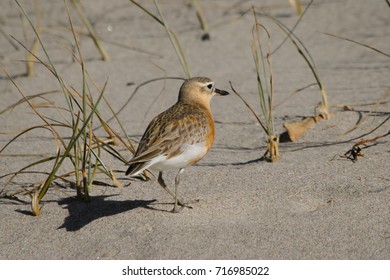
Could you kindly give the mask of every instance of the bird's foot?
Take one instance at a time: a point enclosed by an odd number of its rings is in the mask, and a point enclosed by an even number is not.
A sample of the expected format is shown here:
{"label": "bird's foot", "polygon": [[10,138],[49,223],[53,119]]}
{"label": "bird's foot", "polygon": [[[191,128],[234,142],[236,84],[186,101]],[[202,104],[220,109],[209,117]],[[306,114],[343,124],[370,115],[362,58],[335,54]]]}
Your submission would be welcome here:
{"label": "bird's foot", "polygon": [[[188,201],[183,201],[182,199],[178,199],[177,204],[178,205],[175,205],[172,211],[172,212],[177,213],[181,211],[182,209],[182,208],[186,207],[192,209],[194,208],[189,204],[199,203],[197,202],[201,201],[199,199],[195,199]],[[181,208],[178,207],[181,206]]]}
{"label": "bird's foot", "polygon": [[178,213],[182,211],[180,210],[182,210],[184,206],[179,207],[181,206],[175,204],[173,210],[172,208],[172,213]]}

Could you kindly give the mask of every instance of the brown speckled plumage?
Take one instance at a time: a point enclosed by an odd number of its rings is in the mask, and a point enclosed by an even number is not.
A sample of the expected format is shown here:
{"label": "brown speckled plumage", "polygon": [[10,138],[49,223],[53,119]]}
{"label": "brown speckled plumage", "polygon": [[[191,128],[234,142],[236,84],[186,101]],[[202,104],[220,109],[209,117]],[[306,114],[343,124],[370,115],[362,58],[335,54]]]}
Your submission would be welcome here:
{"label": "brown speckled plumage", "polygon": [[[202,106],[180,102],[178,102],[167,110],[158,115],[151,121],[142,137],[137,150],[134,156],[130,161],[130,165],[127,174],[134,173],[146,166],[151,159],[157,155],[165,155],[169,158],[176,156],[182,152],[180,148],[185,144],[194,144],[204,142],[209,132],[213,135],[208,140],[209,149],[214,141],[214,123],[211,114],[208,114]],[[200,157],[197,161],[201,159]]]}

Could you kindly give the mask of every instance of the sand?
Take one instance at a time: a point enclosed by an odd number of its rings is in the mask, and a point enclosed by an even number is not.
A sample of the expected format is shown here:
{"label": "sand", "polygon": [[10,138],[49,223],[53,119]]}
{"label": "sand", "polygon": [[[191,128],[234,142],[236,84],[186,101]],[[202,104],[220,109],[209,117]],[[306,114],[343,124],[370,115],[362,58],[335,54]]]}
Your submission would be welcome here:
{"label": "sand", "polygon": [[[389,87],[389,58],[361,46],[326,35],[328,33],[354,39],[390,54],[390,9],[385,1],[314,1],[295,32],[310,52],[327,91],[332,117],[317,124],[295,142],[280,143],[280,160],[275,163],[257,161],[266,150],[266,136],[255,119],[237,96],[215,97],[211,103],[216,123],[216,140],[210,153],[201,162],[183,172],[180,192],[186,199],[200,199],[191,209],[186,208],[178,214],[170,213],[173,201],[155,180],[146,182],[131,181],[119,172],[115,173],[124,187],[93,186],[89,204],[75,199],[76,191],[62,181],[44,197],[42,214],[36,218],[31,215],[30,197],[20,195],[15,198],[0,198],[0,259],[390,259],[390,190],[389,137],[378,140],[376,144],[363,150],[364,156],[353,162],[342,157],[357,141],[385,134],[389,129],[389,122],[372,131],[389,116],[389,104],[363,105],[378,102]],[[193,75],[211,77],[219,88],[230,90],[229,81],[258,110],[258,101],[255,69],[250,48],[253,17],[250,13],[240,18],[239,14],[254,5],[292,27],[298,17],[286,0],[270,1],[201,1],[210,30],[211,41],[203,41],[194,9],[183,1],[159,1],[165,18],[180,39]],[[151,79],[166,76],[185,76],[163,28],[128,1],[118,0],[108,1],[82,1],[111,61],[103,62],[89,37],[80,37],[81,46],[88,71],[100,87],[108,77],[106,96],[115,110],[119,110],[138,84]],[[312,86],[286,99],[294,91],[315,82],[313,75],[292,44],[288,42],[273,55],[273,74],[275,81],[275,103],[285,101],[274,109],[276,132],[284,133],[283,122],[296,121],[313,114],[321,95],[318,87]],[[41,0],[43,40],[58,70],[68,85],[81,89],[80,67],[73,61],[64,46],[72,40],[63,3]],[[180,81],[168,80],[145,85],[118,116],[132,140],[138,141],[150,120],[176,101]],[[36,77],[23,77],[25,52],[21,47],[17,49],[1,34],[0,47],[0,63],[14,78],[25,95],[60,89],[58,83],[46,69],[38,65]],[[16,141],[0,155],[0,176],[17,170],[40,157],[16,157],[11,154],[55,153],[56,146],[49,132],[41,129],[27,134]],[[0,132],[14,132],[43,122],[24,104],[0,115]],[[12,0],[3,1],[0,13],[2,31],[26,43],[21,26],[20,11]],[[0,111],[19,100],[21,96],[2,71],[0,82]],[[9,191],[42,180],[43,175],[32,173],[16,177]],[[282,41],[284,34],[269,20],[262,18],[261,22],[270,30],[273,48]],[[124,171],[126,167],[116,159],[106,156],[105,161],[112,169]],[[59,106],[66,106],[61,93],[47,96]],[[33,17],[33,1],[19,1],[28,13]],[[4,146],[14,135],[0,133],[0,147]],[[31,46],[34,36],[27,26],[27,44]],[[172,186],[175,172],[166,174],[166,181]],[[82,30],[82,25],[71,8],[76,27]],[[110,115],[106,106],[102,105],[101,112],[107,119]],[[40,109],[47,114],[58,118],[58,112]],[[353,107],[354,111],[342,111],[344,104]],[[49,171],[50,164],[33,170]],[[9,177],[2,177],[0,183],[1,189]],[[120,150],[130,160],[131,152]],[[112,120],[111,125],[120,132],[118,125]],[[156,11],[151,1],[147,6]],[[40,49],[39,56],[45,58]]]}

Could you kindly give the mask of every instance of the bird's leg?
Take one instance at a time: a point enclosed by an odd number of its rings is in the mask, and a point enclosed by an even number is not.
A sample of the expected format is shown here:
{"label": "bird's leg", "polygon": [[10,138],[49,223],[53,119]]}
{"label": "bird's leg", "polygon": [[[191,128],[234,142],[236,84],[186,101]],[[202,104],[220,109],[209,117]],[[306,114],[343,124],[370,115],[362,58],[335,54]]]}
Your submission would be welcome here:
{"label": "bird's leg", "polygon": [[[172,197],[176,199],[176,197],[174,193],[169,189],[165,183],[165,182],[162,176],[162,171],[160,171],[158,177],[158,182]],[[183,202],[179,199],[178,200],[178,204],[181,206],[185,206]]]}
{"label": "bird's leg", "polygon": [[173,210],[174,214],[175,213],[179,212],[178,203],[178,190],[180,182],[180,176],[181,174],[184,170],[184,168],[181,168],[175,178],[175,202]]}

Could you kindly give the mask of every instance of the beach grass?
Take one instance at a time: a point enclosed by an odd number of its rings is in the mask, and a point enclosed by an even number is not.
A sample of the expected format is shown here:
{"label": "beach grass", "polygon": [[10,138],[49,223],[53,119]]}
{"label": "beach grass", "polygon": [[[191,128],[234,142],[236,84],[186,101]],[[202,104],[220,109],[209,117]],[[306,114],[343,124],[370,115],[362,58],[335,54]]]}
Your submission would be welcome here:
{"label": "beach grass", "polygon": [[[116,147],[120,142],[133,154],[134,148],[115,113],[108,101],[104,96],[108,81],[99,86],[88,73],[69,9],[65,0],[64,3],[70,28],[76,48],[76,52],[71,52],[71,54],[80,67],[81,83],[78,87],[68,85],[57,70],[52,58],[47,51],[39,31],[20,3],[15,0],[34,33],[41,49],[46,57],[42,59],[18,40],[14,38],[37,62],[45,67],[58,82],[60,88],[56,93],[61,92],[68,106],[60,108],[46,96],[49,92],[40,93],[33,95],[27,95],[19,86],[16,80],[3,68],[8,78],[23,98],[7,108],[14,108],[22,103],[26,103],[35,115],[39,117],[42,124],[24,129],[8,142],[0,151],[1,154],[20,137],[34,130],[42,129],[50,131],[56,148],[55,153],[50,155],[42,154],[40,159],[24,166],[15,172],[1,176],[10,178],[1,191],[1,195],[8,195],[7,188],[16,176],[30,172],[35,173],[34,168],[39,168],[43,164],[50,163],[51,167],[47,170],[40,170],[39,173],[45,175],[45,180],[33,183],[12,193],[22,193],[31,195],[32,199],[31,206],[33,215],[37,216],[41,214],[42,200],[56,179],[69,182],[76,187],[77,197],[85,200],[89,199],[91,186],[95,181],[98,173],[103,174],[111,180],[113,186],[121,188],[121,183],[117,180],[114,170],[105,164],[102,155],[106,153],[125,163],[127,158]],[[104,119],[101,115],[99,109],[103,100],[113,114],[127,139],[123,139]],[[45,107],[56,111],[59,118],[55,119],[46,115],[39,106],[32,101],[37,98],[44,98],[48,101]],[[99,136],[95,133],[94,122],[99,123],[106,133],[106,137]],[[72,166],[72,170],[61,171],[66,161]]]}

